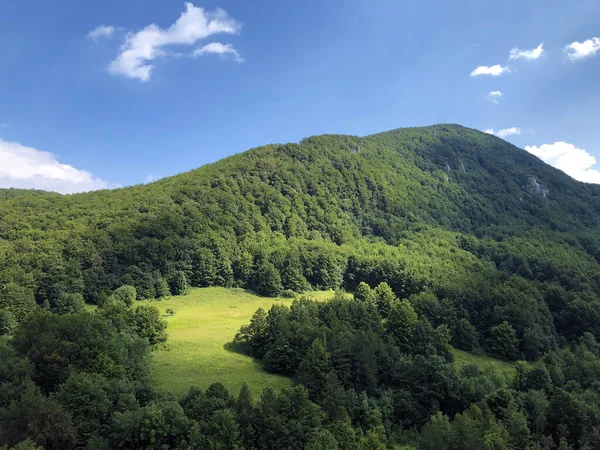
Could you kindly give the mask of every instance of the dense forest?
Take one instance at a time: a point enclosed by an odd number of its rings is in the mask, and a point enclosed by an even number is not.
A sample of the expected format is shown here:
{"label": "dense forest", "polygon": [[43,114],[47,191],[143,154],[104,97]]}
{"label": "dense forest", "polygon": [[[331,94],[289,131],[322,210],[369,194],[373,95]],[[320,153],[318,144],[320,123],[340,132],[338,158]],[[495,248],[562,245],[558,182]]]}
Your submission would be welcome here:
{"label": "dense forest", "polygon": [[[491,135],[454,125],[396,130],[366,137],[327,135],[308,138],[297,144],[267,145],[149,185],[65,196],[38,191],[0,190],[0,334],[4,335],[0,352],[0,441],[17,448],[154,448],[380,449],[387,448],[459,449],[600,448],[600,187],[575,181],[531,155]],[[155,393],[148,379],[148,356],[166,339],[165,324],[155,308],[135,301],[185,293],[189,286],[243,286],[265,296],[298,296],[313,289],[344,289],[354,293],[354,300],[340,295],[322,304],[299,297],[290,309],[280,306],[257,313],[235,338],[240,350],[261,360],[268,371],[294,377],[299,386],[276,394],[267,390],[254,402],[247,387],[235,398],[219,384],[177,400]],[[451,347],[518,362],[515,379],[453,364]],[[96,311],[86,311],[85,303],[98,305]]]}

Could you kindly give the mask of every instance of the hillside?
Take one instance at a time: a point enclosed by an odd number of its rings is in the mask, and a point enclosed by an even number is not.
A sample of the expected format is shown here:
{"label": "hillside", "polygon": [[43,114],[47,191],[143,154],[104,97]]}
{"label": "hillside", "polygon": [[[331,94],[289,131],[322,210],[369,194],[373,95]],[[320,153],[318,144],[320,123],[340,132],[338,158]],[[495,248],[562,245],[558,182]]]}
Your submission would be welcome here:
{"label": "hillside", "polygon": [[[553,335],[555,327],[571,339],[592,327],[587,323],[575,329],[561,323],[570,303],[588,292],[596,302],[600,277],[598,228],[600,187],[577,182],[533,156],[493,136],[455,125],[439,125],[430,127],[401,129],[362,138],[334,135],[310,137],[297,144],[273,145],[253,149],[199,169],[145,185],[66,196],[14,190],[3,190],[0,205],[0,304],[19,319],[33,301],[54,307],[62,293],[81,293],[87,302],[96,303],[122,284],[134,284],[140,298],[152,298],[168,287],[177,294],[176,279],[194,286],[248,286],[263,295],[278,295],[284,288],[298,292],[312,288],[355,288],[360,280],[373,285],[386,280],[401,297],[428,291],[463,305],[467,298],[480,301],[471,318],[484,335],[493,322],[486,312],[499,285],[525,283],[537,299],[549,295],[561,297],[550,308],[554,319],[545,311],[535,320],[536,326]],[[520,337],[528,327],[521,323],[517,328]]]}
{"label": "hillside", "polygon": [[[47,449],[98,448],[366,449],[600,448],[600,230],[600,187],[577,182],[525,152],[493,136],[452,124],[402,129],[365,137],[329,135],[306,138],[299,143],[259,147],[186,173],[140,186],[68,196],[10,189],[0,191],[0,335],[0,429],[0,444],[27,446],[33,441]],[[255,403],[247,386],[266,389]],[[325,302],[314,300],[315,290],[330,291]],[[227,390],[241,388],[237,399]]]}

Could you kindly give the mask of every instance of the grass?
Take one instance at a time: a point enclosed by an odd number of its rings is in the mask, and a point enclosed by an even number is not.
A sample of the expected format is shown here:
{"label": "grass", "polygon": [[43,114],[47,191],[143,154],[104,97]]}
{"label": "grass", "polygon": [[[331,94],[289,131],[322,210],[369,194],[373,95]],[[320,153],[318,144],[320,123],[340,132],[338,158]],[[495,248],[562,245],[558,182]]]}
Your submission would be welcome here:
{"label": "grass", "polygon": [[477,355],[453,348],[453,352],[455,359],[455,365],[458,367],[468,364],[475,364],[481,369],[485,369],[486,367],[490,367],[494,368],[507,377],[507,379],[512,379],[515,374],[515,369],[513,363],[492,358],[486,355]]}
{"label": "grass", "polygon": [[[241,326],[247,324],[256,310],[261,307],[267,311],[274,303],[290,305],[293,299],[262,298],[242,289],[212,288],[192,289],[189,294],[152,302],[164,315],[169,308],[176,313],[171,316],[167,316],[169,337],[165,348],[153,352],[152,370],[155,387],[160,391],[173,393],[178,397],[185,394],[192,385],[205,389],[211,384],[218,381],[224,384],[232,394],[236,395],[243,382],[247,382],[257,396],[266,386],[278,390],[292,384],[290,379],[265,372],[260,363],[247,356],[228,350],[227,346]],[[318,300],[324,300],[333,296],[333,290],[322,292],[312,292],[307,295]]]}

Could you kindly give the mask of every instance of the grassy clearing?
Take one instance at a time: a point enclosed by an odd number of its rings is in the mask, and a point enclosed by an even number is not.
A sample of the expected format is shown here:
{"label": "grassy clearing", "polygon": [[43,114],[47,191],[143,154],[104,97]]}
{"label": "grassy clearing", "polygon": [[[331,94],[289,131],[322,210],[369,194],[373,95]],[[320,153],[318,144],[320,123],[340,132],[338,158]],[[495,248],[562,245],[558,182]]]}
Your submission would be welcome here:
{"label": "grassy clearing", "polygon": [[455,359],[455,365],[458,367],[468,364],[476,364],[480,369],[484,369],[488,367],[491,367],[497,370],[503,374],[509,379],[513,378],[515,374],[515,369],[513,363],[500,360],[484,355],[477,355],[453,348],[453,352]]}
{"label": "grassy clearing", "polygon": [[[281,299],[263,298],[241,289],[213,288],[192,289],[188,295],[151,302],[164,314],[168,308],[174,311],[175,315],[167,317],[169,338],[165,348],[153,352],[152,370],[156,388],[180,396],[188,392],[190,386],[205,388],[217,381],[223,383],[233,394],[237,394],[243,382],[247,382],[257,396],[266,386],[277,390],[292,384],[290,379],[265,372],[260,363],[247,356],[227,350],[226,345],[231,342],[235,334],[243,324],[247,324],[254,313],[260,306],[267,311],[274,303],[291,304],[292,299]],[[333,291],[308,293],[307,295],[318,300],[324,300],[333,296]]]}

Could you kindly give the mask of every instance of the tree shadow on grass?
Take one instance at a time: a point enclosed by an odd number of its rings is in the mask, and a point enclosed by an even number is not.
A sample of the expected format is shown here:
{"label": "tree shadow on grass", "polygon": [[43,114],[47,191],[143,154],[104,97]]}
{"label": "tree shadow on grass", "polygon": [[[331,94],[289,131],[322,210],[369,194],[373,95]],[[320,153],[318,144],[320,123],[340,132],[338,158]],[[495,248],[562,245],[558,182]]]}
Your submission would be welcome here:
{"label": "tree shadow on grass", "polygon": [[244,351],[246,349],[245,348],[244,344],[231,341],[232,342],[228,342],[223,345],[224,350],[228,351],[229,352],[235,353],[246,356],[250,356]]}

